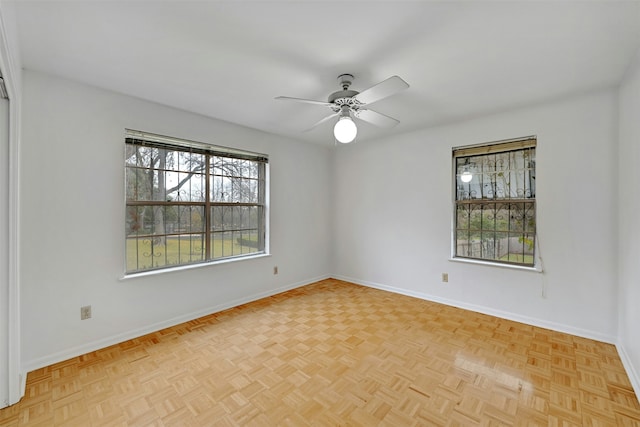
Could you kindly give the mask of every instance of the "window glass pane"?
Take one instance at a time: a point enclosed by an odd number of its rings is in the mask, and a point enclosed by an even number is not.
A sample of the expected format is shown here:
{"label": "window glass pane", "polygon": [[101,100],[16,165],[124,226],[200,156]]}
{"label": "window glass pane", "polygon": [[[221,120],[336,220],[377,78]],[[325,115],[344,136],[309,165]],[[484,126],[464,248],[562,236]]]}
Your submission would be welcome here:
{"label": "window glass pane", "polygon": [[138,169],[131,167],[127,167],[125,170],[125,178],[126,186],[125,190],[126,194],[126,200],[138,200],[138,184],[137,175]]}
{"label": "window glass pane", "polygon": [[508,257],[504,257],[510,262],[524,264],[534,264],[534,240],[533,235],[525,234],[518,234],[510,233],[508,240]]}
{"label": "window glass pane", "polygon": [[167,214],[167,232],[176,234],[191,233],[200,233],[204,232],[204,207],[202,206],[174,205],[166,208]]}
{"label": "window glass pane", "polygon": [[180,183],[189,178],[188,174],[184,174],[176,171],[172,171],[167,174],[166,179],[167,193],[167,201],[189,201],[188,193],[184,192],[184,184],[181,185]]}
{"label": "window glass pane", "polygon": [[258,229],[259,224],[262,219],[262,208],[255,206],[230,206],[225,205],[221,206],[216,206],[212,207],[212,216],[211,231],[237,230]]}
{"label": "window glass pane", "polygon": [[263,250],[263,243],[259,238],[259,225],[262,220],[262,208],[255,206],[214,206],[212,209],[212,222],[214,257],[227,257],[242,254],[258,252]]}
{"label": "window glass pane", "polygon": [[231,191],[230,178],[223,176],[213,176],[212,179],[211,190],[212,188],[211,200],[217,202],[229,202],[231,199]]}
{"label": "window glass pane", "polygon": [[457,176],[456,189],[456,199],[458,200],[462,200],[469,199],[470,197],[470,187],[471,183],[466,183],[462,181],[460,175]]}
{"label": "window glass pane", "polygon": [[216,206],[212,207],[212,212],[211,231],[223,231],[233,229],[234,217],[234,213],[233,206],[228,206],[225,205],[221,206]]}
{"label": "window glass pane", "polygon": [[129,271],[150,269],[165,266],[166,264],[166,240],[162,237],[146,236],[148,237],[127,238],[127,267]]}
{"label": "window glass pane", "polygon": [[502,261],[508,261],[509,245],[509,234],[505,232],[495,232],[495,259]]}
{"label": "window glass pane", "polygon": [[483,173],[481,176],[482,181],[481,194],[481,198],[486,199],[493,199],[495,196],[496,185],[495,180],[495,173]]}
{"label": "window glass pane", "polygon": [[493,260],[496,259],[496,248],[495,233],[491,232],[483,231],[481,239],[481,258]]}
{"label": "window glass pane", "polygon": [[496,172],[504,172],[510,170],[510,152],[504,152],[502,153],[498,153],[494,155],[493,160],[493,167]]}
{"label": "window glass pane", "polygon": [[257,230],[261,219],[260,210],[262,209],[256,206],[252,206],[250,207],[245,207],[244,209],[245,211],[243,228],[248,229],[252,229]]}
{"label": "window glass pane", "polygon": [[243,193],[242,196],[242,202],[249,203],[258,203],[258,184],[256,180],[250,179],[243,179],[242,182]]}
{"label": "window glass pane", "polygon": [[127,200],[147,201],[152,199],[153,173],[146,169],[135,167],[131,167],[126,170],[125,178],[126,180],[126,192]]}
{"label": "window glass pane", "polygon": [[510,203],[510,225],[509,229],[512,231],[524,231],[524,203]]}
{"label": "window glass pane", "polygon": [[486,229],[495,230],[495,218],[496,220],[495,204],[482,204],[482,228],[486,230]]}
{"label": "window glass pane", "polygon": [[256,252],[260,249],[259,244],[258,235],[257,231],[252,231],[243,231],[241,234],[240,239],[237,243],[241,246],[241,252],[244,254]]}
{"label": "window glass pane", "polygon": [[140,205],[136,206],[127,206],[126,225],[126,232],[127,236],[136,235],[150,235],[155,233],[155,221],[154,208],[151,206],[143,206]]}
{"label": "window glass pane", "polygon": [[205,258],[205,245],[204,234],[186,234],[175,237],[175,239],[179,244],[180,251],[179,252],[179,258],[180,264],[186,264],[194,262],[202,262]]}
{"label": "window glass pane", "polygon": [[241,163],[241,174],[240,176],[248,178],[251,176],[250,173],[250,164],[251,162],[247,160],[242,160]]}
{"label": "window glass pane", "polygon": [[258,179],[261,166],[261,163],[250,161],[249,164],[248,173],[248,177],[256,179]]}
{"label": "window glass pane", "polygon": [[168,172],[166,176],[167,196],[166,200],[169,201],[204,202],[205,178],[203,174],[196,172]]}
{"label": "window glass pane", "polygon": [[211,196],[213,201],[217,202],[240,203],[258,203],[259,199],[260,185],[257,179],[226,175],[220,176],[215,175],[211,177]]}
{"label": "window glass pane", "polygon": [[496,204],[496,221],[495,225],[496,225],[495,229],[498,231],[507,231],[509,228],[509,205],[502,203]]}
{"label": "window glass pane", "polygon": [[157,153],[154,149],[149,147],[139,146],[137,150],[136,161],[136,165],[139,167],[150,168],[154,165],[152,160]]}
{"label": "window glass pane", "polygon": [[471,257],[470,245],[469,236],[469,230],[457,229],[456,232],[456,255],[458,256]]}
{"label": "window glass pane", "polygon": [[459,204],[456,208],[457,215],[456,224],[457,228],[462,229],[467,229],[469,226],[469,220],[470,206],[467,204]]}
{"label": "window glass pane", "polygon": [[526,203],[525,206],[524,220],[525,224],[524,228],[526,232],[530,233],[535,234],[536,228],[535,204],[536,203]]}
{"label": "window glass pane", "polygon": [[143,216],[141,211],[138,206],[127,206],[126,211],[126,227],[125,231],[127,237],[136,235],[141,234],[141,228],[143,227]]}
{"label": "window glass pane", "polygon": [[[478,204],[472,204],[468,206],[470,206],[469,221],[469,227],[471,231],[482,231],[482,205]],[[473,237],[478,237],[480,236],[472,236]]]}
{"label": "window glass pane", "polygon": [[230,257],[239,252],[235,250],[234,237],[234,233],[231,231],[226,231],[222,232],[218,232],[212,233],[212,246],[213,258],[223,258]]}

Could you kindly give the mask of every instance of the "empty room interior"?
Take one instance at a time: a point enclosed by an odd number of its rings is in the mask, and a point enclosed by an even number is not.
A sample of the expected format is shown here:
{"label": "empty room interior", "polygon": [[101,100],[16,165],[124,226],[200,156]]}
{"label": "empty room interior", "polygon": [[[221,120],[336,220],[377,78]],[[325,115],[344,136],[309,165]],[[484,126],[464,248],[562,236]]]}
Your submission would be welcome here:
{"label": "empty room interior", "polygon": [[640,426],[640,226],[640,33],[640,1],[21,1],[1,0],[0,15],[0,426],[248,426],[421,426],[425,425]]}

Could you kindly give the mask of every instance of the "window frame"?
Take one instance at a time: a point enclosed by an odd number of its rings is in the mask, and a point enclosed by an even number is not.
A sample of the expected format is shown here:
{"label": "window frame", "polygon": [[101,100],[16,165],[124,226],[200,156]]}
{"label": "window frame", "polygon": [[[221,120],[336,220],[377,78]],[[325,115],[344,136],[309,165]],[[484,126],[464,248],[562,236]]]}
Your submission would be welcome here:
{"label": "window frame", "polygon": [[[521,138],[452,148],[452,205],[451,260],[470,263],[529,270],[541,271],[539,263],[538,246],[538,221],[535,179],[537,142],[537,136],[528,136]],[[493,181],[493,197],[474,197],[460,198],[460,186],[465,184],[459,179],[463,171],[469,169],[461,166],[470,165],[469,159],[487,159],[491,156],[511,152],[518,152],[528,150],[528,163],[524,168],[524,177],[529,180],[529,186],[521,189],[522,194],[512,198],[511,178],[503,189],[508,187],[508,197],[499,197]],[[474,256],[471,252],[461,253],[458,237],[460,231],[467,231],[467,248],[475,242],[470,239],[472,232],[480,235],[480,247],[485,243],[482,234],[493,234],[493,248],[486,252],[493,252],[492,257]],[[511,261],[510,239],[521,234],[522,261]],[[494,171],[476,170],[472,179],[476,186],[481,186],[484,181],[476,182],[476,176],[508,171],[510,172],[521,170],[510,166],[499,171],[494,164]],[[506,206],[509,213],[506,228],[497,227],[497,213]],[[493,208],[494,221],[493,226],[484,228],[483,218],[485,214],[484,209],[487,205]],[[481,224],[479,230],[471,227],[471,214],[472,206],[480,210]],[[459,227],[459,207],[465,205],[469,210],[466,227]],[[512,229],[511,220],[514,216],[510,211],[519,207],[523,210],[514,217],[522,220],[522,229]],[[500,253],[497,243],[507,244],[507,260],[499,258],[496,252]],[[472,186],[470,182],[467,187],[470,194]],[[529,253],[531,257],[531,262],[526,262]],[[457,159],[466,159],[462,165]],[[497,242],[504,239],[506,235],[506,242]]]}
{"label": "window frame", "polygon": [[[125,178],[124,271],[126,277],[220,263],[268,255],[268,180],[269,170],[268,155],[128,129],[125,129],[124,164]],[[133,181],[137,183],[139,171],[153,171],[152,179],[156,179],[156,174],[166,177],[168,173],[187,174],[187,181],[195,175],[200,175],[200,193],[203,200],[193,200],[193,195],[188,196],[189,200],[165,200],[168,194],[162,195],[153,197],[153,187],[146,198],[131,198],[128,188],[131,171],[135,171],[136,177]],[[158,166],[154,163],[144,166],[129,163],[131,146],[165,150],[165,155],[171,153],[189,153],[200,158],[199,170],[194,169],[184,170]],[[139,221],[138,207],[153,207],[155,216],[155,208],[163,208],[163,229],[159,235],[154,224],[150,233],[131,233],[131,212],[133,207],[135,221]],[[178,230],[168,230],[166,219],[167,209],[186,209],[191,216],[194,208],[200,211],[200,229]],[[219,229],[214,226],[213,217],[230,211],[232,216],[237,212],[251,210],[255,208],[255,227],[248,229],[242,220],[239,226],[233,221],[231,229],[224,222]],[[222,191],[219,196],[212,194],[215,179],[228,180],[233,187],[239,182],[252,183],[253,191],[223,200],[228,193]],[[180,252],[171,256],[170,262],[166,238],[178,239],[178,248],[182,247],[184,238],[192,248],[194,239],[200,239],[199,255],[190,254],[186,261]],[[224,169],[214,164],[215,159],[237,167],[237,162],[247,162],[251,172],[247,175],[216,173],[216,168]],[[223,236],[220,245],[224,248],[226,236],[230,235],[232,253],[219,255],[214,249],[214,236]],[[140,264],[140,239],[148,239],[151,250],[151,263]],[[154,265],[153,258],[154,240],[163,240],[165,254],[164,262]],[[255,234],[250,246],[256,248],[244,252],[245,236]],[[130,241],[135,241],[133,256],[136,260],[135,267],[130,264]],[[240,253],[233,252],[237,236]]]}

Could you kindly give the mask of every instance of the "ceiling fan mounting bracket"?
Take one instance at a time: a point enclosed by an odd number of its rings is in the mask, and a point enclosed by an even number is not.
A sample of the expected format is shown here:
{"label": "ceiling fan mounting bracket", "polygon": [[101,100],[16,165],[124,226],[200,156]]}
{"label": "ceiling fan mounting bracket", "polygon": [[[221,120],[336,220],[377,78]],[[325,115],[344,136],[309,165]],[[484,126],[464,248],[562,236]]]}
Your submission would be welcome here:
{"label": "ceiling fan mounting bracket", "polygon": [[352,74],[345,73],[338,76],[337,80],[338,79],[339,83],[345,91],[348,89],[353,81],[354,77]]}

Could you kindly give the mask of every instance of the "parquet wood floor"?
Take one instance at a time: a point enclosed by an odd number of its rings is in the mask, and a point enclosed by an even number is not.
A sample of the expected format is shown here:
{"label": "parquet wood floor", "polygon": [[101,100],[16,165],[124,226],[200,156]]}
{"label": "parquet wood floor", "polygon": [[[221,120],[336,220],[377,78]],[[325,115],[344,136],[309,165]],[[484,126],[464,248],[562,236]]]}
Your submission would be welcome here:
{"label": "parquet wood floor", "polygon": [[436,426],[640,426],[640,406],[616,350],[612,345],[331,279],[192,321],[37,370],[28,374],[26,395],[20,403],[0,411],[0,426]]}

